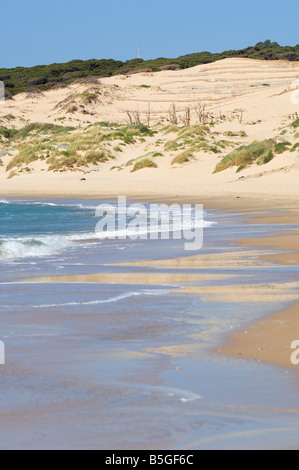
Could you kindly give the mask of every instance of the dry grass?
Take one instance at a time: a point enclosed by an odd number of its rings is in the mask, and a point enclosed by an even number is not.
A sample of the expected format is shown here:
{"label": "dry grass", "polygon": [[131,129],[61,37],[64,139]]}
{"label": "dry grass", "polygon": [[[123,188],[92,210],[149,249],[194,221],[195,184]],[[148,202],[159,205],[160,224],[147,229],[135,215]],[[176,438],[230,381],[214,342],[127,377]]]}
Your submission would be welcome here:
{"label": "dry grass", "polygon": [[155,162],[148,158],[145,158],[141,160],[135,163],[135,164],[132,171],[130,172],[135,172],[145,168],[157,168],[157,166]]}
{"label": "dry grass", "polygon": [[189,162],[190,160],[195,158],[190,150],[186,150],[178,155],[172,160],[171,165],[177,164],[182,165],[185,163]]}
{"label": "dry grass", "polygon": [[237,165],[239,172],[241,167],[243,169],[255,162],[258,164],[266,164],[274,158],[274,154],[276,145],[276,141],[272,139],[261,141],[256,141],[251,144],[247,146],[242,146],[238,148],[222,159],[220,163],[216,166],[215,173],[222,171]]}

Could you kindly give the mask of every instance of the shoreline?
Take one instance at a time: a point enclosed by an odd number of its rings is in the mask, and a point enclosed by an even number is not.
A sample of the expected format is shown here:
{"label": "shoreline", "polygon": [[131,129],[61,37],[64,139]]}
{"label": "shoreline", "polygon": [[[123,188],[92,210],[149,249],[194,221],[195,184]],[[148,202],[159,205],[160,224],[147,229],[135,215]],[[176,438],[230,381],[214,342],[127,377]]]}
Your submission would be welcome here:
{"label": "shoreline", "polygon": [[[290,343],[296,339],[296,332],[299,328],[299,321],[296,317],[296,310],[299,305],[299,295],[295,294],[298,289],[298,275],[294,273],[290,282],[285,284],[256,284],[244,286],[230,285],[216,289],[211,286],[187,286],[184,292],[194,295],[202,295],[210,299],[214,297],[231,302],[245,301],[254,298],[259,302],[271,302],[272,297],[287,302],[289,306],[282,310],[274,309],[271,315],[254,322],[226,337],[222,345],[218,348],[222,355],[261,361],[289,368],[297,368],[290,363],[291,352]],[[211,267],[220,269],[241,266],[245,268],[250,258],[255,257],[251,262],[257,265],[257,261],[267,262],[268,267],[299,266],[299,225],[297,230],[278,231],[274,228],[272,233],[268,233],[263,237],[248,237],[244,239],[230,239],[225,241],[233,242],[236,248],[243,247],[251,250],[228,253],[221,258],[217,254],[208,257],[204,255],[188,256],[179,259],[150,261],[126,263],[126,266],[149,267],[171,269],[173,273],[166,276],[167,280],[176,284],[185,281],[198,281],[202,279],[202,275],[189,273],[184,275],[178,271],[182,269],[199,269]],[[298,224],[299,220],[299,210],[293,198],[287,200],[278,198],[277,201],[255,199],[239,199],[232,196],[226,198],[210,197],[205,197],[204,208],[237,213],[245,223],[261,225],[268,224],[283,226]],[[140,283],[142,277],[145,284],[159,284],[163,277],[163,273],[148,273],[147,277],[136,273],[124,273],[120,275],[115,272],[108,276],[99,273],[92,276],[70,276],[65,279],[54,278],[38,279],[31,279],[26,282],[87,282],[93,280],[97,282],[115,282],[118,276],[117,282],[135,283],[138,278]],[[201,200],[200,196],[194,197],[154,196],[135,196],[131,199],[143,202],[196,203]],[[234,276],[218,274],[218,279],[228,279]],[[217,276],[206,275],[206,280],[216,280]],[[264,213],[256,215],[259,211]],[[266,252],[270,250],[271,254]]]}
{"label": "shoreline", "polygon": [[[285,196],[275,196],[255,193],[251,194],[242,194],[242,196],[238,196],[234,193],[229,193],[222,195],[193,194],[145,193],[127,192],[123,195],[120,191],[108,193],[96,193],[76,192],[72,193],[51,191],[47,192],[30,192],[26,191],[8,192],[0,192],[0,199],[17,199],[36,200],[41,199],[45,200],[64,199],[99,200],[112,200],[117,199],[120,195],[126,196],[128,201],[136,201],[147,203],[166,203],[171,204],[175,203],[184,204],[203,204],[204,208],[230,212],[246,212],[251,213],[264,212],[264,214],[253,217],[252,220],[246,217],[246,222],[259,223],[270,223],[277,224],[281,223],[277,216],[269,213],[274,213],[277,211],[285,213],[296,212],[293,220],[299,220],[298,197],[293,195]],[[289,213],[287,216],[282,216],[284,220],[290,217]],[[296,221],[287,223],[298,223]],[[262,216],[263,220],[259,220]],[[297,215],[298,219],[295,219]]]}

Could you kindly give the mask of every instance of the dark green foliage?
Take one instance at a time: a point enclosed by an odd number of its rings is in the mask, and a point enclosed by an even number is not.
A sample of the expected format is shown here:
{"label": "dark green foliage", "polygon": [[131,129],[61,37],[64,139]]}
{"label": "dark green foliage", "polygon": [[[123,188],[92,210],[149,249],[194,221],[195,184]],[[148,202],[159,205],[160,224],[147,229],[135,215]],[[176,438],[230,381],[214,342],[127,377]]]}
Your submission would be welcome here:
{"label": "dark green foliage", "polygon": [[234,50],[217,53],[203,52],[190,54],[176,58],[159,58],[152,60],[133,59],[125,62],[105,59],[98,60],[94,59],[85,61],[81,60],[74,60],[66,63],[36,66],[31,68],[19,67],[12,69],[0,69],[0,80],[5,82],[7,97],[26,91],[35,91],[46,90],[55,87],[65,86],[79,79],[85,79],[92,80],[93,78],[106,77],[118,74],[126,74],[141,71],[151,71],[184,69],[201,64],[205,64],[231,57],[239,57],[266,60],[287,60],[292,61],[299,60],[299,45],[292,47],[281,47],[275,42],[267,41],[258,43],[255,47],[250,47],[240,50]]}

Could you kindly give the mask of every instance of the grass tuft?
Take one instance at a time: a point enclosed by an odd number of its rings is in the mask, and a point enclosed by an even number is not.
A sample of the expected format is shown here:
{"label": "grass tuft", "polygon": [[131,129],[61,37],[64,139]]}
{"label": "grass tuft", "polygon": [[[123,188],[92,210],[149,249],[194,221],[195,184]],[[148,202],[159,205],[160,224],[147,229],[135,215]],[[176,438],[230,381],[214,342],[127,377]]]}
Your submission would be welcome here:
{"label": "grass tuft", "polygon": [[155,162],[148,158],[145,158],[141,160],[135,163],[135,164],[132,171],[130,172],[135,172],[145,168],[157,168],[157,166]]}
{"label": "grass tuft", "polygon": [[240,167],[243,166],[247,166],[255,162],[258,164],[263,164],[268,162],[273,159],[274,155],[273,152],[276,145],[276,141],[272,139],[261,141],[256,141],[251,144],[247,146],[242,146],[238,148],[229,154],[220,161],[216,167],[214,173],[222,171],[234,166]]}
{"label": "grass tuft", "polygon": [[186,150],[178,155],[172,160],[171,165],[177,164],[182,165],[185,163],[189,162],[190,160],[194,158],[194,157],[191,151],[190,150]]}

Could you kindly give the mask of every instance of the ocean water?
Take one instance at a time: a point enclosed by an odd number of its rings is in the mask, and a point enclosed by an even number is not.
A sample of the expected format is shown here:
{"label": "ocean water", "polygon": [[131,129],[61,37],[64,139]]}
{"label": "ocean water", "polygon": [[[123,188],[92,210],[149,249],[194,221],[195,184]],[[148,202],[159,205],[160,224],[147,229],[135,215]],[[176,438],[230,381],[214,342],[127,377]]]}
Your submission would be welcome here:
{"label": "ocean water", "polygon": [[[1,396],[0,405],[0,448],[5,449],[94,448],[109,449],[257,448],[296,447],[299,435],[298,414],[299,403],[295,376],[275,367],[216,355],[213,349],[232,328],[238,328],[255,319],[271,313],[273,305],[208,301],[184,292],[184,288],[200,281],[172,281],[173,270],[134,266],[124,264],[143,260],[176,258],[194,254],[227,253],[236,249],[230,238],[268,234],[274,228],[244,224],[239,215],[212,210],[204,212],[204,245],[198,253],[186,253],[183,240],[99,240],[94,232],[98,220],[94,212],[100,201],[60,200],[42,201],[3,199],[0,204],[0,337],[6,347],[6,365],[0,367]],[[202,278],[201,285],[223,285],[229,283],[283,282],[295,275],[297,268],[240,268],[192,269],[192,274],[228,274],[232,277],[209,281]],[[59,282],[61,277],[97,274],[110,275],[108,282]],[[159,273],[157,284],[142,284],[142,278]],[[136,281],[119,283],[118,275],[134,274]],[[58,282],[26,282],[41,277],[56,277]],[[186,268],[174,274],[190,274]]]}

